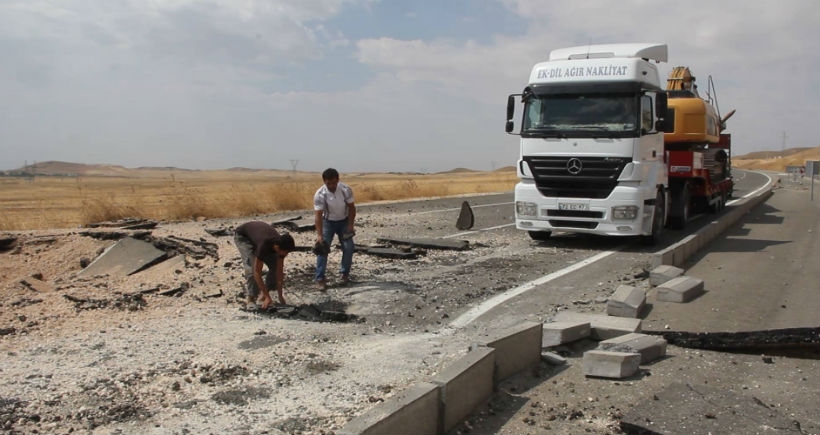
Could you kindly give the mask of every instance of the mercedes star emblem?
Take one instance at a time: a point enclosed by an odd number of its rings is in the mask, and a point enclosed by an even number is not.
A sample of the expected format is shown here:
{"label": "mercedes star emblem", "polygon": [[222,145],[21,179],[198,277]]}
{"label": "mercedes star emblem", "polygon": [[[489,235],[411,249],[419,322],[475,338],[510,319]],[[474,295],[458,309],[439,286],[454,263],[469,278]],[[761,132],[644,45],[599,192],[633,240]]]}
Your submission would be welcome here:
{"label": "mercedes star emblem", "polygon": [[581,160],[577,158],[571,158],[567,163],[566,167],[568,172],[572,175],[577,175],[581,173],[583,166]]}

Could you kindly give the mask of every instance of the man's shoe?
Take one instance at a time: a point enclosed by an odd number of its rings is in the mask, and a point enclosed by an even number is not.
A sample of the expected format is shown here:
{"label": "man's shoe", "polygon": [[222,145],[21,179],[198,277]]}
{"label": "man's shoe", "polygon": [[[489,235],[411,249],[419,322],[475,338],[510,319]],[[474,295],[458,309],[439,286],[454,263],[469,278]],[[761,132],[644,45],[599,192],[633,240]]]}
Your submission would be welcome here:
{"label": "man's shoe", "polygon": [[323,292],[327,290],[327,283],[326,279],[323,279],[315,281],[315,286],[317,290],[323,291]]}
{"label": "man's shoe", "polygon": [[341,284],[347,284],[351,281],[350,280],[349,274],[342,274],[341,277]]}

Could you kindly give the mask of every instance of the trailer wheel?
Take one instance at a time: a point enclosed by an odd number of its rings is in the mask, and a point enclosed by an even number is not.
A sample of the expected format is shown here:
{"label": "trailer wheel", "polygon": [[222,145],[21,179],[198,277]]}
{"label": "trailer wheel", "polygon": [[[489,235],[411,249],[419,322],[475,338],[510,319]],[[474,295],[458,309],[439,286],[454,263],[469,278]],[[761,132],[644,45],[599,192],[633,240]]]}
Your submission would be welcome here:
{"label": "trailer wheel", "polygon": [[551,236],[551,231],[528,231],[528,233],[531,239],[537,241],[544,241],[548,240]]}
{"label": "trailer wheel", "polygon": [[639,236],[643,245],[654,245],[658,243],[661,237],[664,225],[665,210],[666,206],[665,201],[665,195],[660,189],[656,196],[652,220],[651,235]]}
{"label": "trailer wheel", "polygon": [[670,210],[669,224],[672,229],[683,229],[690,215],[691,201],[688,184],[686,183],[682,183],[672,190],[672,202]]}

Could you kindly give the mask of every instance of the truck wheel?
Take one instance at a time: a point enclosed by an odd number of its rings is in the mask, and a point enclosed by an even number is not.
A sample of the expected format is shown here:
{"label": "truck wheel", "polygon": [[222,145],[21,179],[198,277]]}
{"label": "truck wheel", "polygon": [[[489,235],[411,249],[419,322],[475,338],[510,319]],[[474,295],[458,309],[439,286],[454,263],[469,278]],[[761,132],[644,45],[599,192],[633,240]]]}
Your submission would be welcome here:
{"label": "truck wheel", "polygon": [[670,214],[669,223],[671,228],[676,229],[683,229],[690,215],[690,197],[688,183],[684,183],[677,188],[673,190],[672,203],[670,210]]}
{"label": "truck wheel", "polygon": [[531,239],[538,241],[544,241],[548,240],[551,236],[551,232],[549,231],[528,231],[528,233]]}
{"label": "truck wheel", "polygon": [[656,197],[652,220],[651,235],[639,236],[642,244],[651,246],[657,244],[660,240],[665,222],[664,223],[665,209],[665,202],[664,200],[665,196],[662,191],[658,191]]}

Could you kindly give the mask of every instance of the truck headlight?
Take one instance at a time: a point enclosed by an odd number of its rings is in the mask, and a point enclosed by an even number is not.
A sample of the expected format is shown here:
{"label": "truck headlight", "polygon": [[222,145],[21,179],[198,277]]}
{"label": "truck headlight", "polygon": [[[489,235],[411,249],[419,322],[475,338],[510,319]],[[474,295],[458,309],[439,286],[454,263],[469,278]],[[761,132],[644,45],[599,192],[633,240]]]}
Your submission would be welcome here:
{"label": "truck headlight", "polygon": [[516,201],[516,214],[520,216],[530,216],[535,217],[537,214],[537,204],[530,202]]}
{"label": "truck headlight", "polygon": [[634,220],[637,216],[639,208],[633,205],[628,206],[616,206],[612,208],[612,220]]}

